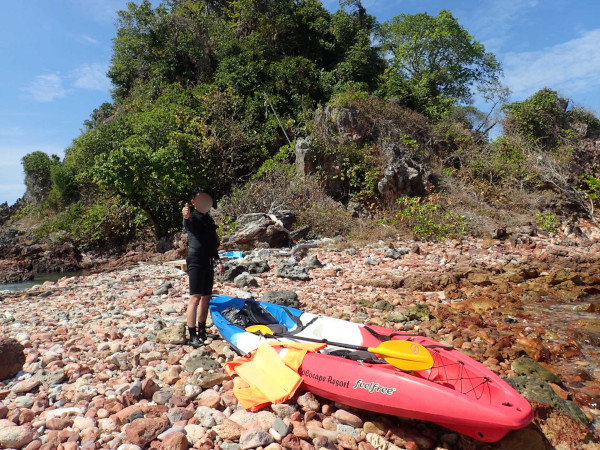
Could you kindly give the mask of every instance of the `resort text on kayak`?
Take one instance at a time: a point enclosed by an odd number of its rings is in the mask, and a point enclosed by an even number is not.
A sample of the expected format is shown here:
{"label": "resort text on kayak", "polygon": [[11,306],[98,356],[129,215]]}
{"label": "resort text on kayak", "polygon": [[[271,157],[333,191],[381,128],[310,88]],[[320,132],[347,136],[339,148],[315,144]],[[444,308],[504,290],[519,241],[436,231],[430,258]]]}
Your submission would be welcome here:
{"label": "resort text on kayak", "polygon": [[309,370],[304,370],[302,375],[309,377],[321,382],[326,382],[330,384],[344,388],[349,388],[350,384],[349,380],[345,381],[339,380],[334,378],[330,375],[326,377],[326,376],[315,373]]}

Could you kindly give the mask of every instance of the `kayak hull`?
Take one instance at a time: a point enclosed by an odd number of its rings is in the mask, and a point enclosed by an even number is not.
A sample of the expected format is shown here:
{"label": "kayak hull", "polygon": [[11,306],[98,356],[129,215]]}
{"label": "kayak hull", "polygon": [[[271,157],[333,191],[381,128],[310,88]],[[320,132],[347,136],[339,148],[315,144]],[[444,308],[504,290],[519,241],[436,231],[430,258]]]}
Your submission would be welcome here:
{"label": "kayak hull", "polygon": [[[426,337],[412,335],[395,335],[392,339],[408,339],[427,347],[434,359],[434,365],[431,369],[413,372],[405,372],[389,364],[376,364],[361,362],[327,354],[327,351],[340,349],[330,344],[319,353],[307,353],[298,372],[303,378],[303,388],[327,399],[374,412],[433,422],[476,439],[487,442],[499,441],[510,430],[522,428],[531,422],[533,413],[530,404],[502,379],[479,363],[454,349],[444,346]],[[393,330],[380,327],[363,325],[261,302],[257,302],[290,330],[300,321],[305,328],[296,336],[324,339],[355,345],[376,347],[382,342],[375,334],[389,336]],[[219,312],[229,306],[241,308],[246,300],[219,295],[212,298],[210,308],[213,320],[222,336],[242,354],[252,351],[268,339],[248,332],[228,322]],[[278,340],[297,340],[286,338]]]}

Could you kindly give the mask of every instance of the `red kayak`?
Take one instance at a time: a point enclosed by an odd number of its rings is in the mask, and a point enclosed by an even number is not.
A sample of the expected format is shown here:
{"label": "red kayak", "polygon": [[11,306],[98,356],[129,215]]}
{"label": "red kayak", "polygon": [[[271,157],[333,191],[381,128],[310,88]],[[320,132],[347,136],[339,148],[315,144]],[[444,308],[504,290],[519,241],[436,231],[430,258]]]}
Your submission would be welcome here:
{"label": "red kayak", "polygon": [[307,353],[298,372],[303,378],[303,388],[327,399],[370,411],[433,422],[481,441],[492,442],[498,441],[511,430],[522,428],[531,422],[533,413],[530,404],[502,379],[481,364],[454,349],[422,336],[396,333],[389,329],[375,326],[367,326],[266,303],[216,295],[211,301],[211,311],[213,319],[224,338],[243,354],[250,352],[271,338],[253,334],[227,320],[221,313],[230,307],[242,309],[245,301],[259,304],[292,334],[277,340],[302,342],[304,338],[331,341],[357,346],[374,347],[390,340],[407,340],[424,346],[433,358],[433,366],[427,370],[405,371],[379,358],[359,360],[348,359],[352,354],[341,357],[341,348],[330,343],[318,353]]}

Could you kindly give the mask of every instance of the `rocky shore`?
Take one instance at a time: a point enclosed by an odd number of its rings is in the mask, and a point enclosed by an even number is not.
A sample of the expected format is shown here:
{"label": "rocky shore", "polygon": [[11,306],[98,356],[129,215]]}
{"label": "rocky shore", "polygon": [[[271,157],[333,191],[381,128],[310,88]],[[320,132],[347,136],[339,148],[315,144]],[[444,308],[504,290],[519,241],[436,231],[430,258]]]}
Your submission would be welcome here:
{"label": "rocky shore", "polygon": [[455,347],[505,378],[531,402],[535,410],[534,423],[494,444],[481,443],[427,422],[385,416],[351,408],[301,391],[292,401],[254,413],[242,410],[233,395],[231,379],[223,372],[222,363],[238,356],[219,338],[198,350],[184,345],[184,315],[187,299],[187,275],[178,269],[158,263],[143,263],[120,269],[48,282],[21,292],[0,291],[0,448],[53,449],[188,449],[398,449],[591,449],[600,447],[600,239],[592,227],[579,235],[537,236],[525,228],[508,239],[469,240],[434,243],[383,241],[358,248],[342,239],[324,240],[296,251],[265,249],[251,251],[244,260],[233,260],[214,288],[220,293],[287,304],[309,311],[391,328],[418,332]]}

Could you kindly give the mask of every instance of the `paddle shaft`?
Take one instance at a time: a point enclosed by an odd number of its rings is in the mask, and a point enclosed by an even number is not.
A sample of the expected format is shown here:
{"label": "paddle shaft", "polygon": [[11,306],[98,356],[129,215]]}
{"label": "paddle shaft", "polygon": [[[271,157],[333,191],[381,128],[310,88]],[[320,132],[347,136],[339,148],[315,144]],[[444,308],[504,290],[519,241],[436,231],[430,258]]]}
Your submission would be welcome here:
{"label": "paddle shaft", "polygon": [[311,342],[320,343],[324,343],[330,345],[356,350],[368,351],[374,353],[380,353],[374,348],[368,347],[337,342],[333,342],[326,339],[319,339],[294,335],[290,335],[278,333],[269,333],[273,336],[278,337],[284,337],[292,339],[303,340]]}
{"label": "paddle shaft", "polygon": [[[267,333],[262,332],[265,337],[271,336],[276,337],[281,337],[312,342],[328,344],[345,348],[365,351],[383,356],[386,361],[399,369],[412,371],[417,370],[423,370],[431,368],[433,364],[433,360],[428,352],[426,354],[429,358],[422,356],[404,354],[400,355],[389,351],[389,349],[383,349],[349,344],[330,341],[326,339],[319,339],[273,332]],[[405,341],[394,341],[397,342],[407,342]]]}

